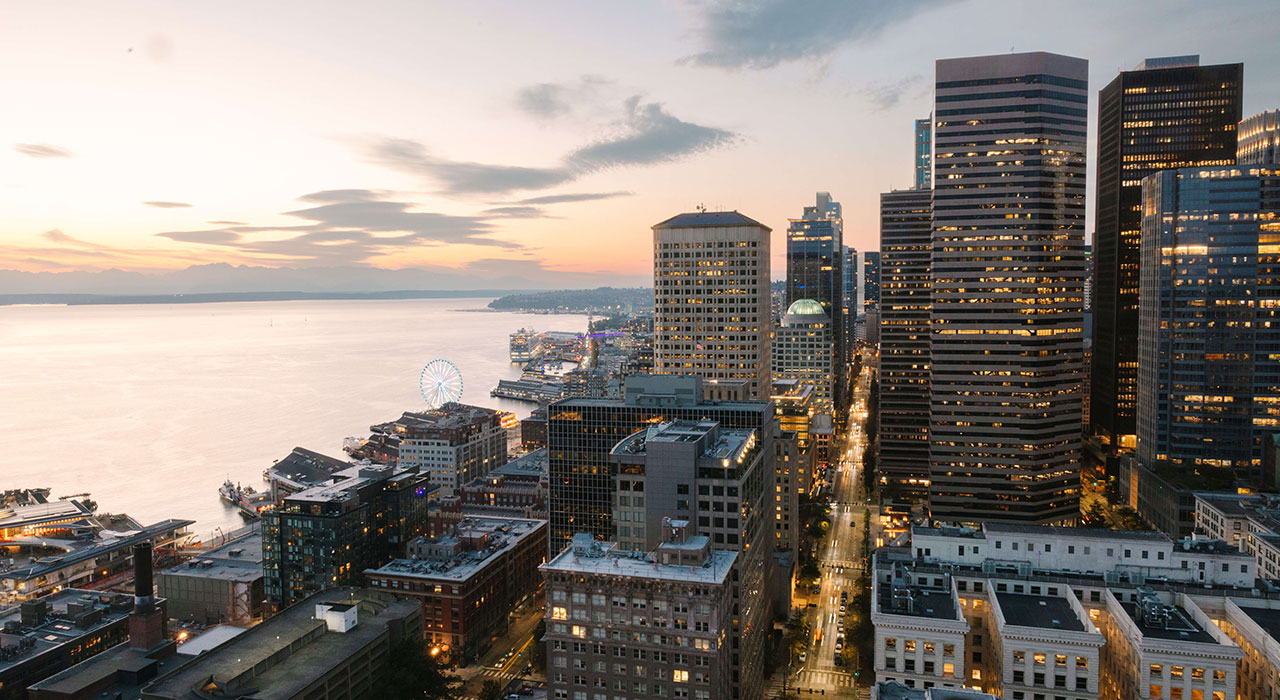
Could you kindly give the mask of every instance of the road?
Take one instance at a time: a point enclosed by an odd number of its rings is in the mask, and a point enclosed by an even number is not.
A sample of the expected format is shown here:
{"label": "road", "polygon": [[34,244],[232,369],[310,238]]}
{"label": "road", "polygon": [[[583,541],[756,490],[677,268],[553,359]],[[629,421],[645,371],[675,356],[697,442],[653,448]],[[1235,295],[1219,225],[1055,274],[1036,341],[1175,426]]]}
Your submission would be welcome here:
{"label": "road", "polygon": [[853,386],[847,432],[839,461],[833,460],[831,530],[821,546],[820,563],[822,574],[817,608],[808,608],[813,634],[805,663],[790,679],[789,686],[804,694],[809,689],[829,695],[857,696],[852,667],[835,665],[836,641],[843,635],[840,592],[847,591],[851,603],[863,564],[861,549],[864,514],[867,510],[866,499],[862,492],[862,460],[868,441],[864,431],[869,393],[874,370],[871,351],[864,351],[862,369]]}

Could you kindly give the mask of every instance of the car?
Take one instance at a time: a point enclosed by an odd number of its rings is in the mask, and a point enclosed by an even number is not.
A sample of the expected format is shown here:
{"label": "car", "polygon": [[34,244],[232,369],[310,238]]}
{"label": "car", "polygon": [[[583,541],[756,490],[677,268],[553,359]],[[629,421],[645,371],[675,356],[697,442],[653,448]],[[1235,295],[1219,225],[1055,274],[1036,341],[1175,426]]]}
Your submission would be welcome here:
{"label": "car", "polygon": [[843,635],[844,634],[841,634],[837,636],[837,640],[836,641],[838,646],[843,646],[845,639]]}
{"label": "car", "polygon": [[844,621],[845,620],[841,619],[837,621],[837,626],[838,632],[843,632],[845,628]]}
{"label": "car", "polygon": [[835,650],[838,654],[843,648],[843,644],[840,642],[838,640],[835,646]]}
{"label": "car", "polygon": [[840,598],[841,596],[841,602],[843,603],[847,602],[848,593],[846,590],[842,590],[841,593]]}
{"label": "car", "polygon": [[807,662],[807,654],[806,652],[802,652],[799,657],[799,661],[802,665],[803,664]]}
{"label": "car", "polygon": [[841,604],[840,608],[840,612],[842,613],[846,613],[847,611],[847,605],[843,604]]}
{"label": "car", "polygon": [[842,653],[837,652],[835,655],[834,660],[835,665],[840,666],[844,666],[844,659]]}

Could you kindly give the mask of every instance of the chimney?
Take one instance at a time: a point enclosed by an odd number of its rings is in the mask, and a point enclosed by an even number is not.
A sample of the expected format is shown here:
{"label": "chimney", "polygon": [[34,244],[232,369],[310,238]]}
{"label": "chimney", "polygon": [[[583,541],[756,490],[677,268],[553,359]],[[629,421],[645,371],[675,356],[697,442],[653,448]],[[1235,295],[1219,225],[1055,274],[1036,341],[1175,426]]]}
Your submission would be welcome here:
{"label": "chimney", "polygon": [[134,612],[140,614],[147,614],[154,606],[152,545],[149,541],[133,545],[132,549],[134,568],[134,591],[135,601]]}
{"label": "chimney", "polygon": [[163,612],[156,604],[153,585],[152,545],[149,541],[133,545],[135,606],[129,617],[130,644],[132,648],[145,650],[154,648],[165,641],[165,617]]}

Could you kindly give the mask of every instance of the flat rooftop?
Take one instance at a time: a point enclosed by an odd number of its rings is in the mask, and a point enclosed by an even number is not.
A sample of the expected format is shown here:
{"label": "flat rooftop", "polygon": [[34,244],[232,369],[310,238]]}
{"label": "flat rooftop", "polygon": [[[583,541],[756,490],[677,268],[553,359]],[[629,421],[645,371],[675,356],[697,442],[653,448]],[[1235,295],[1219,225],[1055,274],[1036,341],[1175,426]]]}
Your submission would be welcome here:
{"label": "flat rooftop", "polygon": [[203,579],[218,579],[227,581],[250,582],[261,578],[263,574],[262,534],[259,530],[193,557],[187,561],[159,572],[158,575],[190,576]]}
{"label": "flat rooftop", "polygon": [[333,477],[334,473],[351,466],[348,461],[331,457],[302,447],[295,447],[289,455],[277,462],[268,470],[273,477],[301,486],[314,485],[327,481]]}
{"label": "flat rooftop", "polygon": [[135,530],[120,532],[112,530],[104,530],[100,532],[97,539],[90,541],[58,541],[67,543],[72,548],[64,554],[42,558],[37,562],[29,562],[0,573],[0,578],[22,581],[52,574],[69,566],[90,560],[96,559],[104,554],[128,548],[139,542],[162,540],[170,532],[183,531],[195,521],[176,519],[168,519],[158,523]]}
{"label": "flat rooftop", "polygon": [[[17,625],[16,631],[0,632],[0,646],[7,647],[29,646],[27,650],[10,659],[0,658],[0,672],[29,661],[35,657],[79,638],[101,627],[122,621],[133,609],[133,598],[127,595],[80,589],[65,589],[28,603],[45,605],[45,619],[34,626],[22,625],[21,607],[10,608],[0,619],[0,628]],[[78,623],[75,616],[89,614]]]}
{"label": "flat rooftop", "polygon": [[1044,596],[1010,593],[997,593],[996,597],[1002,613],[1007,624],[1053,630],[1084,632],[1085,627],[1070,603],[1066,598],[1054,596]]}
{"label": "flat rooftop", "polygon": [[1260,627],[1274,640],[1280,641],[1280,610],[1267,608],[1249,607],[1243,605],[1239,605],[1240,610],[1242,611]]}
{"label": "flat rooftop", "polygon": [[343,500],[362,487],[381,480],[388,480],[409,472],[408,470],[394,466],[371,463],[359,463],[334,473],[332,482],[315,486],[287,496],[284,501],[323,502]]}
{"label": "flat rooftop", "polygon": [[1176,640],[1210,644],[1217,644],[1216,639],[1208,633],[1183,610],[1173,605],[1164,605],[1160,606],[1167,617],[1162,623],[1141,619],[1137,604],[1125,602],[1120,605],[1145,637],[1157,639]]}
{"label": "flat rooftop", "polygon": [[[211,680],[227,687],[229,697],[238,697],[252,688],[255,699],[290,698],[337,665],[346,661],[385,634],[388,621],[405,619],[420,610],[416,600],[398,600],[369,589],[335,588],[312,596],[192,660],[177,670],[147,686],[148,697],[182,700],[199,696],[194,691]],[[316,605],[322,603],[357,603],[357,625],[344,633],[327,631],[324,621],[314,619]],[[284,660],[277,656],[292,647],[292,652]]]}
{"label": "flat rooftop", "polygon": [[956,602],[949,590],[900,583],[886,584],[878,585],[877,608],[880,613],[934,619],[955,620],[957,616]]}
{"label": "flat rooftop", "polygon": [[489,473],[493,475],[514,476],[523,476],[528,477],[539,476],[548,472],[549,468],[549,454],[546,448],[540,448],[494,469]]}
{"label": "flat rooftop", "polygon": [[737,557],[737,552],[714,550],[710,552],[706,564],[697,567],[662,564],[650,560],[648,555],[617,550],[614,542],[598,542],[590,554],[582,555],[575,553],[575,547],[568,547],[550,561],[540,567],[543,571],[614,576],[621,578],[636,578],[677,581],[687,583],[721,584],[725,582]]}
{"label": "flat rooftop", "polygon": [[411,548],[419,544],[446,547],[462,544],[464,538],[481,535],[487,536],[487,547],[476,550],[464,550],[450,556],[396,559],[377,569],[365,570],[366,574],[385,575],[457,582],[466,581],[489,566],[529,537],[546,530],[547,520],[472,516],[458,522],[454,528],[454,533],[433,538],[421,537],[410,544]]}
{"label": "flat rooftop", "polygon": [[1024,524],[991,522],[983,524],[984,532],[989,536],[996,534],[1017,534],[1082,538],[1156,542],[1160,541],[1172,542],[1168,536],[1158,531],[1114,530],[1091,528],[1028,525]]}

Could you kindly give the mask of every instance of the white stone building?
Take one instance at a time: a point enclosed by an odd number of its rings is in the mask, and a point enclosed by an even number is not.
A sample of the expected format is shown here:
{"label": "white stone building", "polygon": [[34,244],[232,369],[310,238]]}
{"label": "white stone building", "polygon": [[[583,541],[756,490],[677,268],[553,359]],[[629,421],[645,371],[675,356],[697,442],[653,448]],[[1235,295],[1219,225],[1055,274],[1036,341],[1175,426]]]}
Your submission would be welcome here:
{"label": "white stone building", "polygon": [[879,577],[873,578],[871,619],[875,627],[874,666],[876,680],[897,681],[910,688],[924,689],[934,687],[962,688],[965,684],[966,636],[971,628],[961,611],[954,581],[948,576],[912,576],[908,574],[883,580]]}

